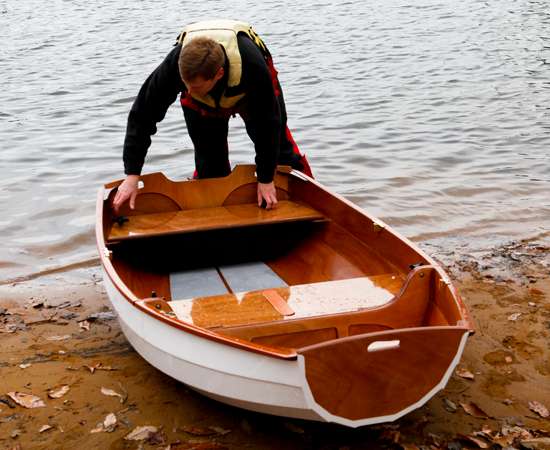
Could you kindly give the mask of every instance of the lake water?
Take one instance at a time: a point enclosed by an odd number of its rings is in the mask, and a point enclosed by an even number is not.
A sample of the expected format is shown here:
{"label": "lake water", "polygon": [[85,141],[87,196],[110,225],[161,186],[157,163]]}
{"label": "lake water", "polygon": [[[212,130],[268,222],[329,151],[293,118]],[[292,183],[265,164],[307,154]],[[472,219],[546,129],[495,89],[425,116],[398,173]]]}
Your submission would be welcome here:
{"label": "lake water", "polygon": [[[162,61],[184,24],[212,17],[238,18],[252,23],[271,49],[286,97],[290,126],[301,149],[307,154],[317,179],[422,245],[447,251],[474,252],[514,239],[550,241],[550,10],[546,1],[511,0],[327,1],[280,2],[210,1],[199,2],[157,1],[0,0],[0,203],[3,213],[0,217],[0,282],[69,265],[97,264],[94,233],[96,191],[102,183],[122,177],[121,153],[127,114],[143,80]],[[143,171],[163,171],[174,180],[189,176],[193,169],[192,148],[178,103],[173,104],[154,139]],[[231,163],[252,163],[254,150],[238,117],[230,123]]]}

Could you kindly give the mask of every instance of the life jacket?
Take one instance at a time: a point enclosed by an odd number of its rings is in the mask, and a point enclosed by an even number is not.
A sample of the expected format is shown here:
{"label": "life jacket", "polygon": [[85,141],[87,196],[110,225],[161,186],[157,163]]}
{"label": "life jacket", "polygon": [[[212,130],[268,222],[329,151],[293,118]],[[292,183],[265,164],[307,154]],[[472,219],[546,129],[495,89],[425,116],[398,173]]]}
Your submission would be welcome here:
{"label": "life jacket", "polygon": [[176,40],[183,47],[193,39],[199,37],[207,37],[217,42],[223,46],[228,62],[228,70],[227,85],[217,103],[211,95],[200,96],[186,92],[181,95],[181,105],[202,112],[203,114],[228,116],[235,113],[235,106],[247,95],[241,89],[242,67],[242,60],[238,45],[237,35],[245,32],[261,51],[269,67],[273,67],[270,54],[263,42],[250,25],[244,22],[229,20],[211,20],[194,23],[186,27]]}

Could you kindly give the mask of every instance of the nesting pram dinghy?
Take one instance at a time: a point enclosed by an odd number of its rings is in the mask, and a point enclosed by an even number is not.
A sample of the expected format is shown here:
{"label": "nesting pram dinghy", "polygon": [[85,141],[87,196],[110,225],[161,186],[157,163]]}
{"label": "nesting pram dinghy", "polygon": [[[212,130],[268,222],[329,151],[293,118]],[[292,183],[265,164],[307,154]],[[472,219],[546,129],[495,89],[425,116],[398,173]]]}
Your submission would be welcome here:
{"label": "nesting pram dinghy", "polygon": [[142,176],[135,211],[125,206],[116,218],[109,204],[120,182],[109,183],[98,193],[96,234],[106,288],[127,339],[146,361],[165,373],[209,397],[239,407],[276,415],[337,423],[353,427],[394,420],[425,403],[446,384],[460,358],[472,326],[461,299],[442,268],[416,246],[338,195],[332,194],[311,178],[285,167],[278,168],[275,181],[279,203],[273,211],[257,208],[255,166],[238,166],[225,178],[172,182],[159,173]]}

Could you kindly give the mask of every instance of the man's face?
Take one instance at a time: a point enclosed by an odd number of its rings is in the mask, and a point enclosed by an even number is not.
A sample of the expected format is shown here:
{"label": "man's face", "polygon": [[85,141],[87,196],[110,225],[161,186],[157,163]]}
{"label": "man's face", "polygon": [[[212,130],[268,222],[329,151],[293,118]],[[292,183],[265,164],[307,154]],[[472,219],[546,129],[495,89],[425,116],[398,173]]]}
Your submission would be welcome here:
{"label": "man's face", "polygon": [[189,93],[192,95],[203,97],[207,95],[214,87],[218,80],[222,78],[225,70],[221,67],[212,79],[206,79],[201,76],[200,75],[191,80],[183,80],[184,83]]}

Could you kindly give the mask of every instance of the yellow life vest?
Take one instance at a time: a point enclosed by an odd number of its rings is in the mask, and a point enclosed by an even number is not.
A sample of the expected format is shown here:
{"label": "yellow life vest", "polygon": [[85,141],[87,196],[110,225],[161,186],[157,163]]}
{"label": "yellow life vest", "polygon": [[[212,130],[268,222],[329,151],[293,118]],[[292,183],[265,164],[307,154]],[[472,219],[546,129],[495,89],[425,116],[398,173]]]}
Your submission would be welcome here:
{"label": "yellow life vest", "polygon": [[[242,32],[247,34],[260,49],[264,55],[268,55],[267,48],[263,42],[248,23],[230,20],[209,20],[195,23],[187,26],[179,36],[177,41],[183,47],[193,39],[199,37],[207,37],[217,42],[222,45],[228,58],[229,66],[227,82],[227,88],[234,88],[240,84],[242,75],[242,61],[240,52],[238,46],[237,35]],[[219,100],[219,107],[227,109],[234,107],[245,95],[244,93],[233,95],[227,95],[226,89]],[[218,106],[215,101],[210,95],[202,96],[198,96],[193,94],[192,97],[199,102],[214,108]]]}

